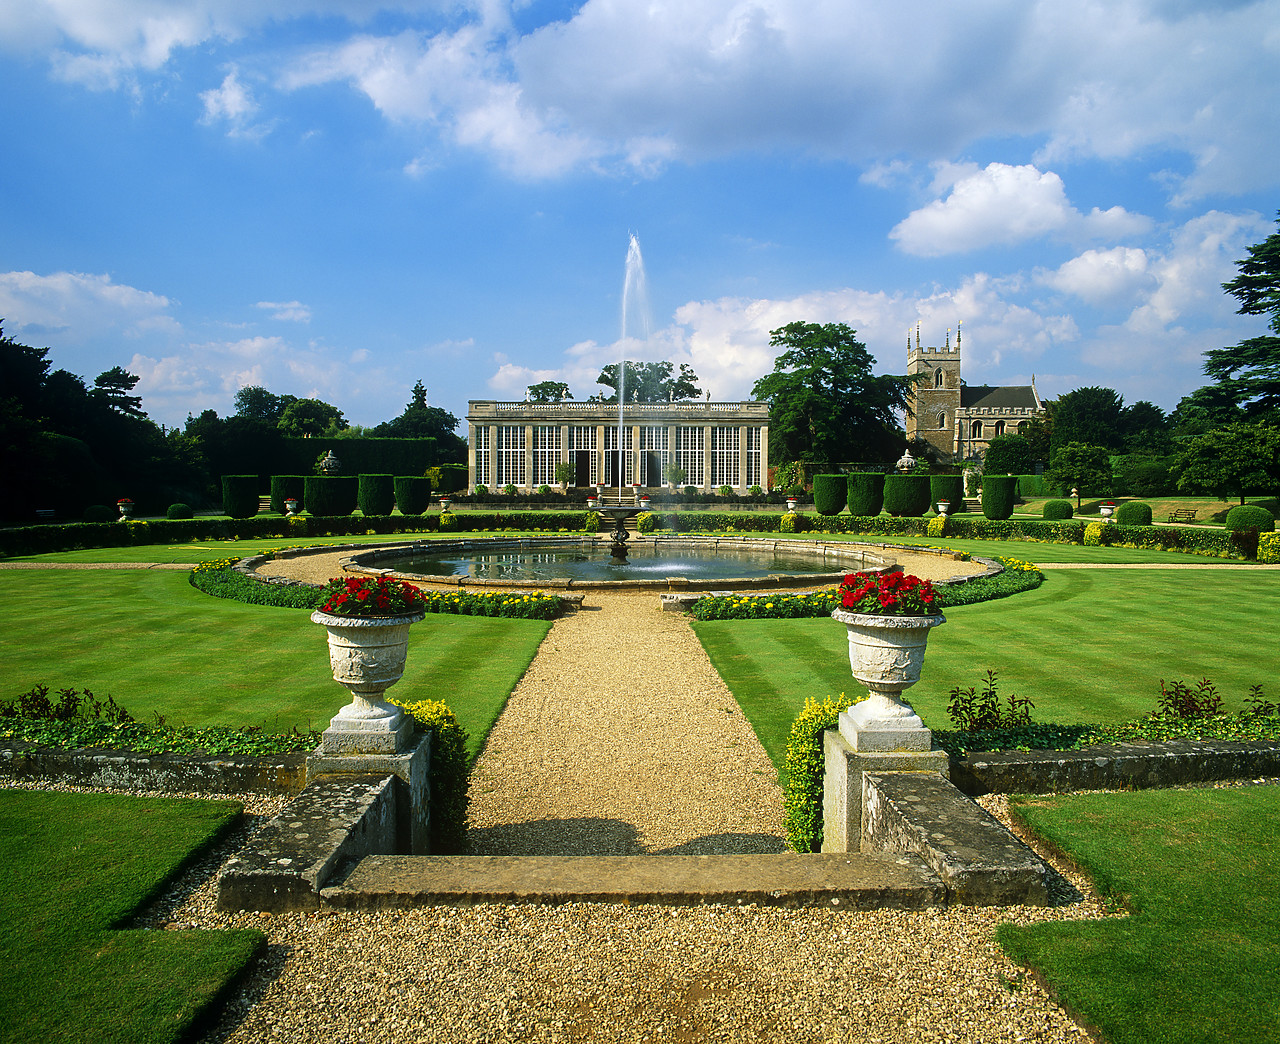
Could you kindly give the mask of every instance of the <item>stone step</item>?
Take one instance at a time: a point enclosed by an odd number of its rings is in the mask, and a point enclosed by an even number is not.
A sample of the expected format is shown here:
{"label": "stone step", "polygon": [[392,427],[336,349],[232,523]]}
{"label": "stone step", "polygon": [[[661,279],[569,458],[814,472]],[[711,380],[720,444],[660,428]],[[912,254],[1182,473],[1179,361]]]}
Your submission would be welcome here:
{"label": "stone step", "polygon": [[325,907],[366,911],[434,905],[470,905],[480,903],[535,903],[594,902],[693,905],[705,903],[802,907],[825,906],[853,909],[921,909],[946,905],[946,890],[936,874],[914,854],[782,854],[678,856],[418,856],[372,855],[361,860],[344,880],[320,891]]}

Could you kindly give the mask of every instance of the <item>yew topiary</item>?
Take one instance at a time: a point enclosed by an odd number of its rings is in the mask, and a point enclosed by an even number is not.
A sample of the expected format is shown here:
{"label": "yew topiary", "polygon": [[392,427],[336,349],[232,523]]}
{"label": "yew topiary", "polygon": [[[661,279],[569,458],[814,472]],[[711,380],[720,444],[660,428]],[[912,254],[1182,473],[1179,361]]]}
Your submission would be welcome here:
{"label": "yew topiary", "polygon": [[849,484],[847,476],[843,474],[821,474],[814,476],[812,493],[815,509],[818,513],[829,516],[838,515],[846,508],[849,496]]}
{"label": "yew topiary", "polygon": [[1130,501],[1120,504],[1115,513],[1115,520],[1118,525],[1139,525],[1148,526],[1152,524],[1152,511],[1149,505],[1140,501]]}
{"label": "yew topiary", "polygon": [[224,514],[232,518],[248,518],[257,514],[259,506],[258,483],[258,475],[222,475],[222,500]]}
{"label": "yew topiary", "polygon": [[883,473],[869,472],[856,472],[847,476],[847,504],[851,515],[863,517],[873,517],[880,514],[883,508],[885,476]]}
{"label": "yew topiary", "polygon": [[1275,532],[1275,518],[1267,509],[1258,505],[1237,505],[1229,510],[1225,522],[1225,528],[1230,531],[1238,531],[1256,528],[1260,532]]}
{"label": "yew topiary", "polygon": [[989,475],[984,475],[982,490],[982,509],[985,517],[992,520],[1004,520],[1010,518],[1013,512],[1017,485],[1017,477],[1010,475]]}
{"label": "yew topiary", "polygon": [[963,507],[964,495],[964,479],[962,475],[956,474],[936,474],[929,477],[930,481],[931,500],[935,507],[939,500],[947,500],[951,505],[950,509],[952,513],[960,511]]}
{"label": "yew topiary", "polygon": [[929,475],[911,474],[893,474],[885,477],[884,488],[884,509],[891,515],[898,517],[920,517],[928,510],[930,499],[930,479]]}
{"label": "yew topiary", "polygon": [[1063,499],[1054,499],[1046,501],[1043,510],[1043,519],[1056,521],[1072,519],[1074,510],[1071,501]]}

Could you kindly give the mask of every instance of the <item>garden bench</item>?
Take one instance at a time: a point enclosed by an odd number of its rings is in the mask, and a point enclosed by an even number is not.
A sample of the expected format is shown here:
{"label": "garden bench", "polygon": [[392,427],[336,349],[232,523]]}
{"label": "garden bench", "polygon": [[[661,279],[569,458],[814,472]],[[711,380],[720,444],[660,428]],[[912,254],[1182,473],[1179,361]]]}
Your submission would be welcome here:
{"label": "garden bench", "polygon": [[1197,509],[1182,508],[1172,511],[1168,520],[1171,523],[1188,522],[1196,521]]}

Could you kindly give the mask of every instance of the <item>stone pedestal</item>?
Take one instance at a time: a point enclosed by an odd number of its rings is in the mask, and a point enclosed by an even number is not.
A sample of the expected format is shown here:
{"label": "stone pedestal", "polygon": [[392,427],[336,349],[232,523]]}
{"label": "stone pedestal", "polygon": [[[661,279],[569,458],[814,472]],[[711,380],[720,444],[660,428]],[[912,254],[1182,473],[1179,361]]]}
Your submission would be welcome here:
{"label": "stone pedestal", "polygon": [[843,736],[843,720],[841,731],[827,729],[824,734],[824,749],[825,755],[823,852],[842,852],[859,851],[861,845],[863,806],[863,775],[867,772],[915,771],[940,773],[946,777],[949,772],[949,758],[945,751],[870,751],[857,749]]}
{"label": "stone pedestal", "polygon": [[396,825],[397,849],[401,854],[430,855],[429,773],[431,736],[425,733],[413,733],[411,727],[407,745],[397,753],[364,753],[327,750],[324,741],[307,759],[307,782],[324,775],[376,773],[397,778]]}
{"label": "stone pedestal", "polygon": [[862,752],[884,753],[905,752],[928,752],[932,750],[932,733],[910,706],[891,698],[873,693],[869,698],[841,712],[838,719],[840,733],[853,749]]}

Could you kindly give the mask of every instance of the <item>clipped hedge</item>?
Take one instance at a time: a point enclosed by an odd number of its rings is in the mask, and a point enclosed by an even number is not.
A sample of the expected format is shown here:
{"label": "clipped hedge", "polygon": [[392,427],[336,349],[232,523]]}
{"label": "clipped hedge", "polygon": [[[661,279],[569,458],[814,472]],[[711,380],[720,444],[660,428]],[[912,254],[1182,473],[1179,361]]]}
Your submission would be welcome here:
{"label": "clipped hedge", "polygon": [[260,479],[256,475],[224,475],[221,480],[223,512],[231,518],[241,519],[253,517],[257,514],[259,506],[258,484]]}
{"label": "clipped hedge", "polygon": [[877,516],[883,511],[885,474],[877,472],[856,472],[847,476],[848,495],[847,502],[849,513],[854,516]]}
{"label": "clipped hedge", "polygon": [[1140,501],[1129,501],[1120,504],[1115,513],[1116,523],[1128,526],[1150,526],[1152,522],[1152,511],[1149,505]]}
{"label": "clipped hedge", "polygon": [[414,720],[420,730],[432,735],[428,771],[430,852],[434,855],[464,854],[467,849],[467,827],[471,765],[466,753],[468,734],[449,707],[441,701],[423,700],[399,704]]}
{"label": "clipped hedge", "polygon": [[296,499],[305,509],[304,493],[305,475],[272,475],[270,481],[271,511],[283,515],[286,511],[285,500],[290,499]]}
{"label": "clipped hedge", "polygon": [[357,504],[363,515],[390,515],[395,504],[394,487],[394,476],[389,474],[361,474],[358,478]]}
{"label": "clipped hedge", "polygon": [[1224,524],[1226,529],[1230,531],[1238,531],[1255,528],[1260,532],[1275,532],[1275,519],[1269,510],[1258,505],[1236,505],[1229,510]]}
{"label": "clipped hedge", "polygon": [[815,510],[820,514],[831,516],[840,514],[847,506],[849,494],[849,482],[844,474],[822,474],[814,476],[812,493]]}
{"label": "clipped hedge", "polygon": [[930,476],[917,474],[893,474],[885,476],[884,487],[884,510],[894,517],[920,517],[929,509],[930,487]]}
{"label": "clipped hedge", "polygon": [[983,475],[982,508],[984,516],[991,520],[1007,520],[1013,514],[1018,479],[1014,476]]}
{"label": "clipped hedge", "polygon": [[1043,519],[1054,521],[1064,520],[1073,518],[1074,509],[1071,501],[1063,499],[1046,500],[1043,510]]}
{"label": "clipped hedge", "polygon": [[829,696],[821,703],[807,696],[804,707],[793,723],[788,743],[786,761],[786,785],[784,799],[785,823],[789,844],[798,853],[821,852],[823,838],[823,793],[825,768],[824,733],[826,729],[837,727],[839,713],[845,710],[852,702],[842,693],[838,696]]}
{"label": "clipped hedge", "polygon": [[430,478],[418,476],[396,476],[393,484],[395,502],[401,513],[407,515],[421,515],[430,507],[432,489]]}
{"label": "clipped hedge", "polygon": [[357,505],[358,491],[358,479],[352,476],[305,475],[303,499],[306,511],[313,516],[341,516],[350,515]]}
{"label": "clipped hedge", "polygon": [[958,512],[963,506],[964,498],[964,480],[962,475],[956,474],[937,474],[929,476],[931,504],[935,506],[941,500],[946,500],[950,502],[952,512]]}
{"label": "clipped hedge", "polygon": [[1015,476],[1017,484],[1016,496],[1023,500],[1036,499],[1053,496],[1061,492],[1049,483],[1044,475],[1020,474]]}

